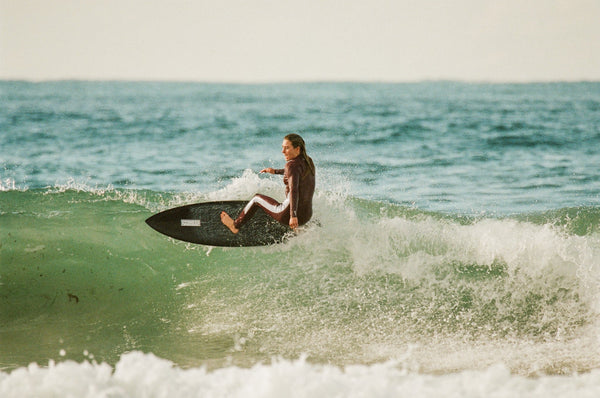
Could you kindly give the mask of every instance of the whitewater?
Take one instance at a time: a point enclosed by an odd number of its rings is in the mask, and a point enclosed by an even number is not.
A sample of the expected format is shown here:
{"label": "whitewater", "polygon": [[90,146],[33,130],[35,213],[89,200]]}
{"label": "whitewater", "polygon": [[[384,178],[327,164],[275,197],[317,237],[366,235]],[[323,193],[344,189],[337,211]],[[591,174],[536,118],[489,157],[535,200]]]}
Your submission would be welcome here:
{"label": "whitewater", "polygon": [[[600,393],[599,297],[600,281],[600,179],[596,169],[600,139],[600,86],[596,83],[497,85],[452,83],[239,85],[107,82],[0,83],[0,397],[85,396],[89,397],[208,396],[455,396],[459,397],[526,396],[593,397]],[[257,248],[213,248],[174,241],[150,229],[143,221],[156,212],[184,204],[220,200],[247,200],[258,191],[282,200],[283,186],[279,177],[260,175],[257,169],[282,165],[281,138],[291,130],[303,134],[318,171],[313,222],[283,244]]]}

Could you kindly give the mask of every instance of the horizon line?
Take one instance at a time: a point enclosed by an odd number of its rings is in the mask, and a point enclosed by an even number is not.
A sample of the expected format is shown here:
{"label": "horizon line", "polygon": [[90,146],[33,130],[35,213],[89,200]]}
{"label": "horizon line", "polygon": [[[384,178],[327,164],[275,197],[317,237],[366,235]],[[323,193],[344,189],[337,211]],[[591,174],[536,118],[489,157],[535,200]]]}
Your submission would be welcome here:
{"label": "horizon line", "polygon": [[600,83],[600,78],[596,79],[581,78],[577,79],[532,79],[528,80],[512,79],[470,79],[448,78],[431,78],[398,80],[394,79],[342,79],[338,80],[332,79],[307,79],[247,80],[227,80],[176,79],[110,78],[45,78],[43,79],[0,77],[0,82],[45,83],[74,82],[105,83],[183,83],[228,85],[273,85],[296,84],[407,84],[440,83],[481,84],[531,84],[584,83]]}

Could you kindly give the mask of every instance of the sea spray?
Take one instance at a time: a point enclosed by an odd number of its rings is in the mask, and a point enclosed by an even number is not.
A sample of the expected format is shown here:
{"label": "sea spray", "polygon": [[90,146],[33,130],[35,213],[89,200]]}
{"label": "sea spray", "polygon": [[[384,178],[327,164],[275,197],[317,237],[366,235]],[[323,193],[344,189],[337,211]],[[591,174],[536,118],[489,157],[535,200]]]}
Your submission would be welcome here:
{"label": "sea spray", "polygon": [[161,397],[265,397],[330,397],[334,395],[349,397],[427,397],[443,395],[448,396],[501,396],[539,398],[550,396],[561,398],[581,397],[590,398],[597,396],[600,377],[599,371],[569,377],[544,375],[534,378],[512,375],[505,366],[497,364],[486,368],[443,375],[420,374],[407,368],[406,363],[394,361],[373,365],[356,365],[344,367],[310,364],[303,358],[292,361],[279,359],[247,368],[227,367],[212,371],[202,368],[182,369],[169,361],[150,354],[131,352],[123,355],[114,369],[104,363],[88,362],[77,363],[70,361],[58,363],[51,362],[46,368],[33,364],[9,373],[0,372],[0,394],[7,398],[21,398],[70,395],[97,398],[110,396],[131,398],[152,396]]}

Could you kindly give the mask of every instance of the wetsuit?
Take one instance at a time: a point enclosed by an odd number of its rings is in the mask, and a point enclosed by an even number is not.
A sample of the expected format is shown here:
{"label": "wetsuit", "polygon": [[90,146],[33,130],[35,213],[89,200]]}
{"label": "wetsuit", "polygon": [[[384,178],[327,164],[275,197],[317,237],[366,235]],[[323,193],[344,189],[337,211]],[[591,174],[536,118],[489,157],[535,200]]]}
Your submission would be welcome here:
{"label": "wetsuit", "polygon": [[259,207],[263,209],[266,213],[284,225],[289,225],[289,221],[291,217],[298,217],[298,225],[302,225],[309,221],[312,215],[312,199],[315,187],[315,176],[310,170],[306,161],[303,157],[299,156],[287,162],[284,169],[276,169],[274,174],[284,174],[283,180],[286,187],[286,199],[281,203],[270,197],[265,195],[257,194],[245,207],[234,222],[235,227],[239,229],[249,218],[251,218]]}

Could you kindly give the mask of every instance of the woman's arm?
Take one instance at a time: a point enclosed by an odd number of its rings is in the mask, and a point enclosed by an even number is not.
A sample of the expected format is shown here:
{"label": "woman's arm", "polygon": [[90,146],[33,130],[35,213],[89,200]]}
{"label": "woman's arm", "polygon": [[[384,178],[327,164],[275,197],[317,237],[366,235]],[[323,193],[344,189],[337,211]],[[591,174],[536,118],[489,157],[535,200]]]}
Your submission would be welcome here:
{"label": "woman's arm", "polygon": [[289,224],[292,229],[294,229],[298,226],[298,222],[297,213],[299,201],[300,170],[296,167],[292,166],[288,168],[286,176],[287,176],[287,183],[289,192],[290,216]]}
{"label": "woman's arm", "polygon": [[260,173],[280,174],[284,174],[284,169],[276,169],[270,168],[266,168],[262,170],[261,169]]}

